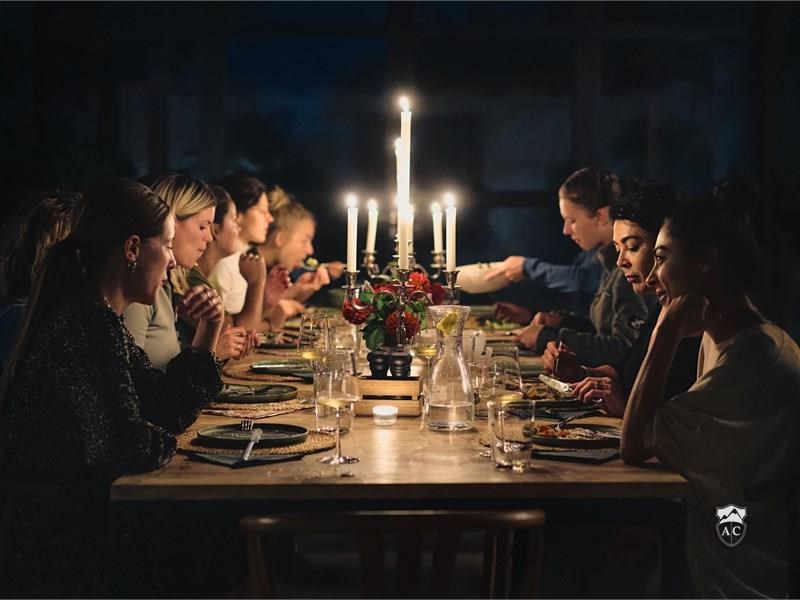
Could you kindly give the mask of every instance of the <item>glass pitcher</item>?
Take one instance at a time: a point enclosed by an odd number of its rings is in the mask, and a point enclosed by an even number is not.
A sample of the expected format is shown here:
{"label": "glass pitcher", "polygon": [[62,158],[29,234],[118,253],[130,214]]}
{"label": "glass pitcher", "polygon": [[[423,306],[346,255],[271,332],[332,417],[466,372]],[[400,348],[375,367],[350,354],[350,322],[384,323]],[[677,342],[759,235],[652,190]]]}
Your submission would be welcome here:
{"label": "glass pitcher", "polygon": [[463,355],[462,342],[463,329],[470,310],[468,306],[454,305],[429,306],[428,310],[437,334],[438,354],[432,366],[429,395],[425,400],[425,419],[429,429],[443,431],[455,431],[472,429],[474,425],[474,399],[468,369]]}

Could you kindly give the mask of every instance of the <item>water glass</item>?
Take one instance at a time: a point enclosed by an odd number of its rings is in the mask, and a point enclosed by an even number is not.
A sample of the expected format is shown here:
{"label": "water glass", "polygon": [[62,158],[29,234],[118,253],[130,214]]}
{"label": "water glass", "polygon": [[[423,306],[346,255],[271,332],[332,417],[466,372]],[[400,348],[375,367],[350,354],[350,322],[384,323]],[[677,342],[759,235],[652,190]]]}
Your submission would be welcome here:
{"label": "water glass", "polygon": [[532,440],[525,433],[534,426],[535,418],[535,400],[522,398],[511,402],[503,402],[496,400],[492,400],[487,403],[489,430],[489,439],[492,457],[496,468],[503,469],[510,469],[514,472],[525,472],[530,466],[532,446]]}

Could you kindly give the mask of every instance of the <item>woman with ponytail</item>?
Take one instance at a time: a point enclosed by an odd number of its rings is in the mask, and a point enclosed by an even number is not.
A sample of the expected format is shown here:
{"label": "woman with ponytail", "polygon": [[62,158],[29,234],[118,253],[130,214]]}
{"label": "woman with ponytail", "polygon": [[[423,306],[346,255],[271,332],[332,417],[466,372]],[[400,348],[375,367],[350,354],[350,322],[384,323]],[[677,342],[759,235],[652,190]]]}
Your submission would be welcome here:
{"label": "woman with ponytail", "polygon": [[17,346],[0,386],[0,478],[41,482],[58,486],[56,495],[19,501],[14,517],[17,533],[16,564],[18,595],[41,597],[107,596],[109,583],[108,502],[110,485],[118,476],[159,468],[171,458],[176,448],[175,434],[182,432],[221,389],[220,365],[212,353],[224,317],[218,298],[191,291],[181,300],[180,309],[199,323],[195,343],[170,361],[165,372],[155,368],[124,326],[121,314],[133,302],[153,304],[170,267],[175,266],[172,251],[175,223],[168,206],[146,186],[120,179],[97,187],[86,194],[86,207],[75,232],[52,247],[34,280]]}
{"label": "woman with ponytail", "polygon": [[602,268],[602,274],[590,308],[589,320],[552,313],[537,313],[529,325],[518,332],[518,342],[525,347],[543,354],[549,341],[563,341],[576,355],[580,363],[592,367],[623,360],[638,336],[639,330],[646,320],[648,311],[644,300],[636,294],[617,266],[617,252],[613,243],[613,221],[610,215],[610,204],[624,192],[637,185],[636,181],[621,181],[615,174],[595,168],[584,168],[573,173],[562,185],[559,191],[559,207],[564,223],[563,234],[570,237],[583,251],[596,251],[596,259]]}
{"label": "woman with ponytail", "polygon": [[[797,480],[800,449],[800,349],[783,329],[767,321],[750,299],[764,265],[744,211],[735,205],[719,203],[719,196],[682,206],[659,230],[655,250],[655,265],[648,279],[663,307],[627,404],[623,421],[621,451],[624,461],[637,464],[654,454],[688,478],[692,490],[688,505],[687,554],[696,597],[786,597],[787,591],[788,518],[784,497],[756,501],[746,496],[747,489],[758,484]],[[687,391],[665,399],[666,379],[681,339],[702,334],[696,381]],[[743,539],[725,538],[725,545],[718,539],[717,526],[734,517],[748,528]]]}

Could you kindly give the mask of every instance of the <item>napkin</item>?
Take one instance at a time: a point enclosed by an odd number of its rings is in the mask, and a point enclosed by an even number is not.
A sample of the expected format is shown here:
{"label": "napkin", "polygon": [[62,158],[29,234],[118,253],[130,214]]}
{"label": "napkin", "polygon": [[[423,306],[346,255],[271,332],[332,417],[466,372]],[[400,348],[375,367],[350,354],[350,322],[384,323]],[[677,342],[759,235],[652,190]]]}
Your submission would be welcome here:
{"label": "napkin", "polygon": [[303,459],[304,453],[281,455],[252,455],[248,461],[241,461],[241,454],[234,456],[229,456],[196,452],[189,452],[186,456],[196,459],[226,466],[233,468],[240,468],[250,466],[292,461]]}
{"label": "napkin", "polygon": [[558,460],[577,462],[600,464],[613,460],[619,457],[619,450],[614,448],[590,449],[556,449],[548,450],[536,448],[533,453],[534,458]]}

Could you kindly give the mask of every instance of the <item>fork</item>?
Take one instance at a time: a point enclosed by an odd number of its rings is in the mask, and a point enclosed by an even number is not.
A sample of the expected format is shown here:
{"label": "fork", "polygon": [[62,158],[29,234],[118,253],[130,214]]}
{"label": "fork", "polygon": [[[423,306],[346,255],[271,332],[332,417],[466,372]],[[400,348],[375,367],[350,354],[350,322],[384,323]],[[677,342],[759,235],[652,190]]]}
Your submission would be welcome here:
{"label": "fork", "polygon": [[241,426],[243,431],[250,431],[250,438],[241,456],[241,461],[248,461],[254,445],[262,438],[262,430],[259,428],[254,428],[254,421],[251,419],[242,419]]}
{"label": "fork", "polygon": [[557,423],[555,427],[557,429],[561,429],[565,424],[569,423],[574,420],[582,418],[587,417],[603,414],[601,410],[584,413],[579,413],[566,418]]}

